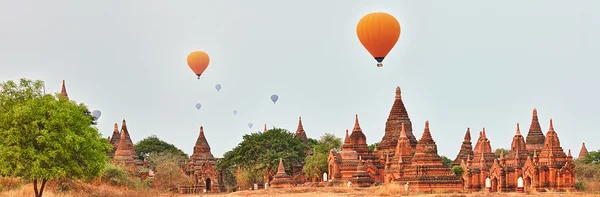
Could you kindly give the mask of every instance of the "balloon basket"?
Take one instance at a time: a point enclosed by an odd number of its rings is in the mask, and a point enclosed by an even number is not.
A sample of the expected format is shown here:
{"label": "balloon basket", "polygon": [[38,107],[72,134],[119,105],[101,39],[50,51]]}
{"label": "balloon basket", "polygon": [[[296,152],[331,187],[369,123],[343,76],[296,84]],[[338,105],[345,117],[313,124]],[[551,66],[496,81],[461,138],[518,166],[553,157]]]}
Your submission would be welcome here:
{"label": "balloon basket", "polygon": [[383,67],[383,64],[381,63],[377,63],[377,67]]}

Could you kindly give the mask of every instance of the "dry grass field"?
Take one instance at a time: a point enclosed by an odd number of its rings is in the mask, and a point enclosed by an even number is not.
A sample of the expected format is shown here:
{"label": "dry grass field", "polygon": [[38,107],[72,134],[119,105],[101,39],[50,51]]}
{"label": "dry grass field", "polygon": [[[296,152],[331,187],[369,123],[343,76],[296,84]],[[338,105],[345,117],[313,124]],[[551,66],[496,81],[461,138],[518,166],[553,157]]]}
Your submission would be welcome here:
{"label": "dry grass field", "polygon": [[[211,194],[189,195],[171,194],[154,190],[143,189],[141,190],[132,190],[120,187],[116,187],[104,185],[97,185],[81,184],[74,189],[68,192],[57,192],[57,188],[51,185],[44,191],[44,196],[49,197],[127,197],[178,196],[184,197],[205,196],[215,197],[219,196],[228,197],[243,197],[247,196],[252,197],[283,197],[287,196],[292,197],[340,197],[387,196],[404,196],[453,197],[514,196],[578,196],[582,197],[587,196],[596,196],[600,197],[600,193],[589,193],[575,192],[565,193],[545,192],[525,194],[526,193],[488,193],[478,192],[461,194],[455,193],[440,193],[426,194],[412,193],[407,195],[399,185],[387,185],[368,188],[325,187],[298,187],[286,189],[276,189],[247,191],[243,191],[225,194]],[[28,184],[6,191],[0,192],[0,197],[28,197],[33,196],[32,184]]]}

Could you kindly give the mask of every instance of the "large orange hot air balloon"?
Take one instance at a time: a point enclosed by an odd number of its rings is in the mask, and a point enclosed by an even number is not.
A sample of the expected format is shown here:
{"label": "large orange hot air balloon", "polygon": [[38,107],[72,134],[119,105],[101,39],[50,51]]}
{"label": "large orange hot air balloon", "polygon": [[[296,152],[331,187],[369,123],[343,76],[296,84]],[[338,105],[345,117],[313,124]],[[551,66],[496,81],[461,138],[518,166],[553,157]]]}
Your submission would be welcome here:
{"label": "large orange hot air balloon", "polygon": [[197,75],[198,79],[200,79],[201,74],[205,71],[209,64],[210,60],[208,54],[202,51],[195,51],[193,52],[192,52],[188,55],[187,60],[188,65],[195,74]]}
{"label": "large orange hot air balloon", "polygon": [[377,66],[381,67],[383,66],[382,62],[397,42],[400,36],[401,28],[399,23],[394,16],[383,12],[375,12],[363,16],[359,22],[356,29],[358,38],[362,44],[374,58],[378,62]]}

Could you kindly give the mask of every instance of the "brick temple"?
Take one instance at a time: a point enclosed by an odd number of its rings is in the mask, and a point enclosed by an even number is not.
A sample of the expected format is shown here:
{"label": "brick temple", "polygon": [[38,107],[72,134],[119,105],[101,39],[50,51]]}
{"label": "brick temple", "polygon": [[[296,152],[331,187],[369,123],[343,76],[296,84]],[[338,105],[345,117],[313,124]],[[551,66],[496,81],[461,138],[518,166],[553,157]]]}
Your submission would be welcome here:
{"label": "brick temple", "polygon": [[[475,146],[472,145],[470,128],[467,130],[456,159],[448,166],[443,165],[434,140],[432,130],[428,121],[425,124],[422,136],[418,141],[413,133],[412,123],[401,96],[401,90],[397,86],[395,98],[386,123],[384,136],[374,151],[369,150],[357,116],[351,134],[347,130],[341,150],[337,151],[331,150],[328,159],[328,179],[337,182],[345,182],[349,181],[360,186],[367,186],[374,182],[384,182],[388,184],[409,184],[411,191],[419,192],[442,191],[477,191],[485,188],[488,178],[491,184],[490,192],[503,192],[516,191],[518,179],[523,179],[525,189],[541,191],[545,189],[558,190],[575,190],[575,179],[573,159],[569,150],[567,155],[560,145],[560,141],[551,121],[548,132],[544,135],[539,122],[536,109],[533,110],[532,120],[529,131],[526,137],[522,136],[518,125],[512,141],[511,148],[507,156],[501,155],[499,159],[494,155],[490,140],[487,138],[485,128],[480,131]],[[455,175],[450,168],[455,166],[461,166],[464,171],[463,176]]]}
{"label": "brick temple", "polygon": [[113,136],[109,138],[109,142],[113,145],[113,151],[108,154],[111,158],[111,162],[116,165],[120,165],[132,171],[134,171],[137,166],[144,166],[145,162],[139,159],[139,155],[134,151],[134,145],[132,141],[127,127],[126,120],[123,120],[122,123],[120,132],[119,132],[117,123],[114,124]]}
{"label": "brick temple", "polygon": [[[512,192],[517,191],[518,183],[518,179],[522,178],[524,182],[524,190],[530,190],[541,191],[545,189],[564,191],[568,191],[575,190],[575,180],[574,163],[570,149],[566,155],[561,146],[559,138],[550,119],[549,129],[544,138],[542,149],[539,149],[538,140],[525,140],[520,131],[519,124],[517,123],[515,135],[512,140],[511,147],[506,157],[502,153],[497,159],[492,151],[490,143],[485,134],[485,130],[481,131],[477,144],[473,150],[474,156],[465,158],[459,158],[460,164],[465,172],[461,178],[464,183],[464,189],[474,191],[485,189],[486,179],[491,179],[491,192]],[[534,109],[529,133],[537,133],[541,130],[536,108]],[[538,135],[537,139],[542,139]]]}
{"label": "brick temple", "polygon": [[[212,155],[210,147],[205,136],[203,126],[201,126],[199,135],[196,141],[194,148],[193,153],[190,157],[190,161],[187,162],[184,167],[184,171],[186,174],[194,179],[194,187],[201,188],[207,192],[225,192],[225,187],[223,181],[222,176],[216,169],[217,159]],[[190,192],[192,193],[196,193],[201,191]]]}

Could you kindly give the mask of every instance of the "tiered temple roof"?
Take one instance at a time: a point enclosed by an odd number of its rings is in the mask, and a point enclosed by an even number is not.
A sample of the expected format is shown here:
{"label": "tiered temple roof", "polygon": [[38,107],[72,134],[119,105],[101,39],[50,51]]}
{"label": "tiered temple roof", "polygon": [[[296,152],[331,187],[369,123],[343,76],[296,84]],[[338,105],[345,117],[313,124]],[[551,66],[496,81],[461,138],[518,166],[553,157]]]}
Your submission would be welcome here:
{"label": "tiered temple roof", "polygon": [[364,165],[362,159],[359,159],[356,171],[353,175],[353,184],[354,184],[359,187],[367,187],[372,186],[370,185],[374,183],[374,181],[368,173],[367,173]]}
{"label": "tiered temple roof", "polygon": [[491,144],[490,140],[487,137],[485,128],[482,128],[482,131],[480,132],[480,136],[477,143],[476,144],[473,151],[474,153],[474,159],[472,160],[480,160],[484,161],[485,164],[491,165],[495,159],[496,158],[494,152],[492,151]]}
{"label": "tiered temple roof", "polygon": [[67,99],[67,100],[69,99],[68,94],[66,90],[65,80],[62,80],[62,82],[61,93],[59,93]]}
{"label": "tiered temple roof", "polygon": [[274,176],[272,181],[270,183],[271,187],[274,188],[278,188],[293,187],[294,185],[292,178],[290,175],[286,174],[283,163],[281,157],[280,160],[278,167],[277,172]]}
{"label": "tiered temple roof", "polygon": [[526,138],[526,142],[527,150],[531,152],[535,152],[540,153],[544,146],[545,138],[539,122],[538,117],[537,109],[535,108],[534,107],[532,114],[532,118],[530,128]]}
{"label": "tiered temple roof", "polygon": [[142,163],[138,156],[135,152],[134,150],[134,146],[128,131],[126,123],[126,120],[123,120],[119,139],[119,143],[115,152],[113,159],[113,163],[119,164],[130,165],[141,165]]}
{"label": "tiered temple roof", "polygon": [[[526,144],[524,138],[521,134],[519,126],[519,123],[517,123],[516,133],[512,140],[511,147],[506,158],[506,163],[508,163],[510,167],[511,166],[516,166],[520,167],[523,166],[526,161],[527,157],[529,156],[529,152],[527,151]],[[503,156],[503,154],[501,154],[501,159]]]}
{"label": "tiered temple roof", "polygon": [[586,158],[588,154],[588,151],[585,145],[585,142],[583,142],[578,156],[578,160],[580,158]]}
{"label": "tiered temple roof", "polygon": [[410,184],[412,191],[424,192],[438,190],[457,191],[461,191],[461,182],[460,178],[454,175],[449,167],[447,167],[442,164],[442,160],[437,151],[437,146],[431,135],[428,120],[425,124],[425,128],[423,134],[416,147],[415,153],[409,165],[406,165],[402,173],[401,177],[396,179],[395,182],[404,183],[406,182]]}
{"label": "tiered temple roof", "polygon": [[202,163],[198,163],[203,165],[204,161],[210,160],[208,161],[214,161],[215,159],[211,152],[211,149],[206,139],[204,132],[203,126],[201,126],[200,129],[199,135],[195,144],[193,154],[189,158],[193,161],[199,160],[198,161]]}
{"label": "tiered temple roof", "polygon": [[308,145],[308,139],[303,127],[302,122],[302,120],[300,116],[299,119],[297,130],[295,134],[296,138],[300,139],[305,145]]}
{"label": "tiered temple roof", "polygon": [[404,124],[402,124],[401,134],[400,135],[397,143],[395,152],[393,157],[392,162],[400,162],[398,163],[410,162],[413,156],[413,149],[407,136]]}
{"label": "tiered temple roof", "polygon": [[544,162],[544,163],[561,165],[562,163],[563,165],[566,160],[567,156],[564,151],[560,144],[560,141],[556,132],[555,132],[553,124],[552,119],[550,119],[550,124],[549,129],[546,135],[546,138],[544,143],[544,147],[538,156],[540,158],[540,162]]}
{"label": "tiered temple roof", "polygon": [[460,150],[452,164],[454,166],[460,165],[463,160],[466,161],[473,158],[474,155],[473,150],[471,139],[470,128],[467,128],[467,130],[464,137],[464,141],[462,143]]}
{"label": "tiered temple roof", "polygon": [[118,128],[118,124],[116,123],[115,122],[113,132],[111,137],[109,137],[109,142],[113,147],[112,151],[111,149],[109,156],[110,154],[111,158],[113,157],[115,152],[118,147],[120,140],[120,133]]}
{"label": "tiered temple roof", "polygon": [[400,87],[396,87],[396,92],[395,99],[386,122],[385,133],[378,147],[378,151],[382,153],[393,153],[399,138],[401,130],[401,125],[404,124],[407,138],[408,138],[413,149],[415,149],[417,142],[416,138],[413,134],[412,129],[412,124],[402,99]]}

